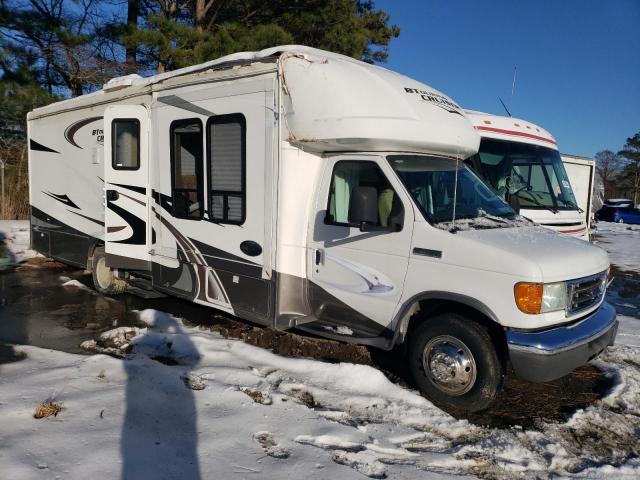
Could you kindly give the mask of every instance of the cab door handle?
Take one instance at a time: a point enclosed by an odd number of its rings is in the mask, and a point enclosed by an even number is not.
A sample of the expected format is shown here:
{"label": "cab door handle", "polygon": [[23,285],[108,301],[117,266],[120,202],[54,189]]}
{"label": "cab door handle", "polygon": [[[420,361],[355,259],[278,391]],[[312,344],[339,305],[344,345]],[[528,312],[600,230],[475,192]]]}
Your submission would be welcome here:
{"label": "cab door handle", "polygon": [[315,265],[320,265],[322,258],[322,250],[320,249],[316,249],[315,252]]}

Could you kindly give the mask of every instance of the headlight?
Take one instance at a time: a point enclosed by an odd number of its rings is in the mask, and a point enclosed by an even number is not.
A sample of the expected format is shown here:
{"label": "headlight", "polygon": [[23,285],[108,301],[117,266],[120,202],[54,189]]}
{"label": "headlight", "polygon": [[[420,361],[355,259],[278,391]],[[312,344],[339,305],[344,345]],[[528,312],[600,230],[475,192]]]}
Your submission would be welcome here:
{"label": "headlight", "polygon": [[514,286],[515,303],[522,312],[530,314],[535,314],[551,312],[565,309],[567,298],[567,287],[565,282],[561,282],[545,284],[537,283],[520,282]]}

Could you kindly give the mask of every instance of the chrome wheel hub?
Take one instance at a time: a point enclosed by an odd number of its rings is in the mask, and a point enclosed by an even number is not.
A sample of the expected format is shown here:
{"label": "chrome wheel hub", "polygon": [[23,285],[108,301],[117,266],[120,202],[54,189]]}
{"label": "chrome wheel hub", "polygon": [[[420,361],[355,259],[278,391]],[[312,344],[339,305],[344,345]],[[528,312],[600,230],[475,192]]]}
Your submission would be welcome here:
{"label": "chrome wheel hub", "polygon": [[442,335],[433,338],[428,342],[423,351],[422,360],[424,371],[438,389],[449,395],[458,396],[467,393],[475,384],[477,373],[476,363],[469,349],[460,339],[447,335]]}

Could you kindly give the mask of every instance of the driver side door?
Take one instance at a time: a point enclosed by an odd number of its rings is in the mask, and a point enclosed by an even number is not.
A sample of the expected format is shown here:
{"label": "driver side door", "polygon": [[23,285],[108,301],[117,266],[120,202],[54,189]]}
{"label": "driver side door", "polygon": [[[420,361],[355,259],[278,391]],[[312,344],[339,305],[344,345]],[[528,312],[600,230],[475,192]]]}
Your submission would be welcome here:
{"label": "driver side door", "polygon": [[[369,337],[391,335],[390,325],[401,299],[407,270],[414,218],[412,204],[387,163],[382,157],[361,155],[357,156],[343,156],[330,159],[316,199],[316,216],[308,243],[308,277],[310,281],[309,299],[311,304],[313,317],[335,328],[345,326],[357,337]],[[376,189],[378,200],[378,226],[383,227],[387,224],[393,201],[402,208],[403,227],[398,231],[381,230],[364,232],[348,223],[349,206],[354,187],[372,187]]]}

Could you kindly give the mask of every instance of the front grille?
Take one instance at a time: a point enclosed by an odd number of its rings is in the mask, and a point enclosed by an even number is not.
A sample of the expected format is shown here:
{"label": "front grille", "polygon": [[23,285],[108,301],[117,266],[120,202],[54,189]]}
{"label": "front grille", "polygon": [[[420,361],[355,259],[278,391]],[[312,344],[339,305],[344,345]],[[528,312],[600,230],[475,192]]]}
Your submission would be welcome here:
{"label": "front grille", "polygon": [[584,311],[600,303],[605,294],[607,281],[607,270],[598,274],[573,280],[567,281],[567,292],[568,296],[567,315],[572,316]]}

